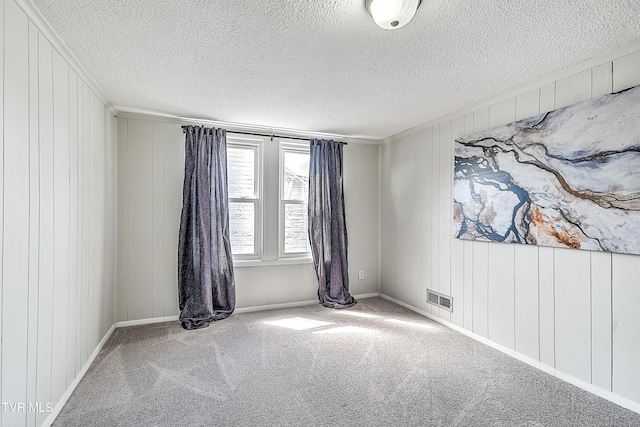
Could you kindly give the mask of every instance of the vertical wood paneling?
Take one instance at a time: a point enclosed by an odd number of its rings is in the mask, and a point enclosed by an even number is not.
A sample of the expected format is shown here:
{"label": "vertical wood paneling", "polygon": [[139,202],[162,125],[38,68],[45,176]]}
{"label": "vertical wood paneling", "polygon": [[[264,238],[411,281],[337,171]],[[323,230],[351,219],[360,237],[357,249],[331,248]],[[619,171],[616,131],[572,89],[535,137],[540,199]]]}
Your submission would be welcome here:
{"label": "vertical wood paneling", "polygon": [[69,240],[68,273],[69,286],[68,297],[68,314],[67,341],[67,384],[71,384],[80,368],[77,358],[77,343],[78,303],[77,293],[78,289],[78,279],[77,274],[78,262],[77,258],[78,254],[78,81],[76,73],[70,69],[69,74],[69,198]]}
{"label": "vertical wood paneling", "polygon": [[584,251],[565,249],[555,249],[555,324],[555,354],[556,368],[564,372],[588,382],[591,381],[591,297],[590,270],[584,266],[589,266],[590,256],[589,251]]}
{"label": "vertical wood paneling", "polygon": [[[37,402],[51,402],[51,359],[53,308],[53,290],[54,228],[53,217],[54,213],[53,170],[53,79],[52,72],[53,54],[52,47],[41,34],[39,40],[39,145],[40,162],[39,177],[40,203],[40,246],[39,263],[40,269],[38,329],[37,395]],[[35,422],[39,425],[45,420],[46,414],[39,413]]]}
{"label": "vertical wood paneling", "polygon": [[[2,305],[2,385],[2,398],[4,402],[25,402],[27,397],[26,381],[27,373],[28,294],[29,270],[29,240],[25,234],[29,229],[29,120],[28,75],[29,27],[27,18],[13,1],[6,1],[5,6],[5,31],[12,36],[4,39],[4,176],[11,178],[4,180],[3,232]],[[26,423],[26,413],[4,411],[0,412],[2,423],[8,425],[20,425]]]}
{"label": "vertical wood paneling", "polygon": [[514,305],[514,244],[490,243],[488,250],[488,289],[487,293],[488,307],[488,338],[510,349],[515,349],[515,337],[514,324],[515,320]]}
{"label": "vertical wood paneling", "polygon": [[613,91],[617,92],[634,86],[640,84],[640,73],[637,71],[640,70],[640,51],[628,55],[613,61]]}
{"label": "vertical wood paneling", "polygon": [[128,141],[129,157],[129,263],[137,268],[129,268],[129,277],[128,300],[136,303],[129,306],[128,319],[140,319],[152,317],[152,261],[150,249],[152,242],[152,144],[152,121],[132,120],[129,124],[129,136]]}
{"label": "vertical wood paneling", "polygon": [[515,97],[515,120],[521,120],[539,114],[540,102],[540,89],[535,89],[524,93],[520,95]]}
{"label": "vertical wood paneling", "polygon": [[640,362],[640,335],[637,330],[640,323],[640,282],[638,274],[640,270],[640,256],[634,255],[614,254],[612,265],[613,289],[613,369],[612,386],[613,392],[639,403],[640,401]]}
{"label": "vertical wood paneling", "polygon": [[104,107],[104,111],[105,115],[108,119],[109,139],[109,167],[110,185],[108,191],[109,199],[108,206],[110,207],[109,212],[109,233],[110,239],[107,246],[109,255],[109,274],[107,283],[110,297],[109,302],[111,325],[116,321],[116,298],[115,289],[117,266],[117,231],[118,203],[117,190],[118,186],[117,175],[117,139],[118,135],[117,128],[118,126],[117,119],[108,108]]}
{"label": "vertical wood paneling", "polygon": [[[440,287],[439,276],[440,256],[448,256],[444,254],[440,254],[440,237],[439,228],[440,220],[439,211],[440,189],[440,153],[441,149],[440,138],[440,127],[434,125],[432,139],[432,162],[430,183],[432,188],[430,209],[431,219],[431,252],[432,260],[431,264],[432,290],[439,291]],[[429,308],[432,314],[439,314],[439,308],[430,305]]]}
{"label": "vertical wood paneling", "polygon": [[495,127],[504,125],[512,122],[515,120],[516,110],[516,98],[512,97],[500,102],[489,107],[489,113],[488,126],[490,129]]}
{"label": "vertical wood paneling", "polygon": [[[421,207],[422,219],[420,227],[421,233],[421,271],[422,295],[420,301],[416,304],[431,313],[431,308],[426,302],[426,289],[432,289],[433,283],[431,274],[433,258],[432,251],[432,241],[433,237],[432,230],[432,213],[431,213],[433,189],[431,184],[432,180],[432,168],[428,166],[433,165],[433,132],[431,127],[421,133],[423,140],[420,153],[420,164],[427,167],[420,168],[421,172],[420,181],[422,183],[420,195],[421,197]],[[381,241],[381,250],[383,245]]]}
{"label": "vertical wood paneling", "polygon": [[164,217],[164,196],[165,192],[164,175],[164,127],[162,122],[153,122],[152,129],[152,238],[152,280],[153,284],[152,303],[152,316],[157,317],[163,316],[164,310],[163,298],[164,294],[164,289],[163,285],[165,281],[163,277],[164,235],[163,231],[165,226]]}
{"label": "vertical wood paneling", "polygon": [[128,214],[129,202],[128,185],[129,181],[128,142],[128,120],[124,119],[118,119],[118,243],[117,248],[118,262],[117,260],[118,270],[116,284],[116,321],[122,321],[127,320],[128,306],[128,276],[129,272],[128,259]]}
{"label": "vertical wood paneling", "polygon": [[[409,269],[409,262],[407,257],[410,250],[411,240],[407,241],[408,232],[409,232],[406,222],[410,221],[411,215],[401,215],[396,206],[407,206],[407,212],[410,212],[413,207],[407,195],[408,191],[407,185],[409,180],[410,172],[410,167],[407,163],[408,149],[408,138],[404,136],[399,142],[396,152],[396,170],[394,184],[394,192],[395,196],[394,205],[394,218],[397,235],[396,241],[403,244],[397,244],[396,248],[398,266],[396,272],[396,295],[401,299],[405,299],[410,292],[411,285],[409,279],[411,273]],[[405,221],[401,221],[401,216],[405,218]]]}
{"label": "vertical wood paneling", "polygon": [[163,265],[164,277],[163,309],[165,316],[179,314],[178,300],[177,267],[177,254],[176,243],[178,238],[182,201],[182,193],[184,177],[184,167],[185,159],[184,138],[181,127],[177,125],[164,124],[164,150],[165,192],[164,205],[163,209],[165,216],[164,239],[164,261]]}
{"label": "vertical wood paneling", "polygon": [[592,383],[607,390],[611,390],[611,368],[612,340],[611,331],[612,327],[611,320],[612,314],[611,309],[612,287],[611,279],[612,269],[612,253],[591,252],[591,319],[592,341],[591,345],[592,365]]}
{"label": "vertical wood paneling", "polygon": [[483,337],[488,338],[488,274],[489,244],[486,242],[482,242],[474,241],[473,254],[473,315],[472,313],[473,332]]}
{"label": "vertical wood paneling", "polygon": [[[113,222],[113,217],[97,216],[91,231],[99,238],[82,241],[83,204],[104,212],[104,202],[96,207],[82,192],[81,171],[84,165],[88,177],[104,175],[106,164],[86,164],[81,156],[83,143],[90,144],[92,138],[99,145],[105,143],[107,131],[101,123],[90,136],[83,136],[83,82],[13,0],[6,0],[0,5],[0,79],[1,83],[0,124],[0,194],[0,247],[2,268],[0,272],[0,401],[13,403],[38,404],[40,411],[0,411],[0,425],[41,425],[49,414],[44,410],[46,403],[56,405],[102,336],[83,334],[82,325],[112,310],[109,288],[104,287],[97,303],[89,307],[81,297],[88,287],[84,274],[94,274],[82,252],[83,248],[106,260],[113,250],[101,235]],[[98,189],[101,200],[106,198],[104,189]],[[88,194],[96,189],[86,187]],[[98,101],[100,112],[105,107]]]}
{"label": "vertical wood paneling", "polygon": [[83,202],[82,209],[82,234],[83,238],[82,245],[82,313],[81,360],[86,360],[90,354],[89,335],[91,330],[92,318],[91,314],[92,312],[90,304],[93,284],[91,262],[92,228],[91,220],[93,187],[92,189],[92,178],[94,172],[91,161],[91,94],[87,85],[83,81],[82,88],[82,136],[83,140],[82,149],[82,159],[83,179],[82,198]]}
{"label": "vertical wood paneling", "polygon": [[[38,298],[39,278],[39,243],[40,239],[39,228],[39,155],[38,102],[39,98],[38,87],[38,42],[39,34],[37,28],[29,21],[29,155],[30,159],[29,172],[30,177],[29,182],[29,279],[28,326],[28,344],[27,377],[26,381],[28,402],[37,402],[37,373],[38,313],[39,302]],[[36,415],[33,411],[27,414],[26,426],[34,426],[36,421]]]}
{"label": "vertical wood paneling", "polygon": [[[4,60],[2,60],[2,66],[0,66],[0,95],[2,95],[2,102],[0,102],[0,224],[4,224],[4,132]],[[0,58],[4,58],[4,39],[5,28],[4,9],[4,1],[0,6]],[[3,349],[3,333],[2,316],[0,312],[0,385],[3,382],[2,373]],[[0,270],[4,263],[3,248],[4,232],[3,227],[0,227]],[[0,273],[0,311],[3,304],[3,289],[4,285],[2,275]],[[2,387],[0,386],[0,401],[4,401],[2,391]],[[0,423],[2,420],[2,414],[0,414]]]}
{"label": "vertical wood paneling", "polygon": [[89,333],[89,351],[98,344],[101,321],[101,313],[99,310],[99,302],[102,296],[102,275],[103,271],[102,266],[102,239],[103,233],[96,232],[102,229],[103,225],[100,220],[100,215],[102,211],[102,141],[97,136],[102,134],[101,122],[102,118],[101,109],[101,105],[92,90],[90,90],[91,133],[91,150],[92,188],[91,228],[92,232],[91,260],[90,264],[91,270],[92,292],[90,300],[91,311],[100,315],[91,317],[91,327]]}
{"label": "vertical wood paneling", "polygon": [[[464,326],[464,314],[465,298],[464,291],[465,257],[463,240],[453,238],[452,229],[452,224],[453,212],[451,212],[447,229],[449,238],[451,242],[451,263],[450,267],[451,287],[450,291],[453,299],[453,311],[451,314],[451,322],[459,326]],[[450,161],[451,167],[449,178],[451,183],[452,182],[454,174],[453,169],[454,162],[453,155],[453,147],[455,143],[455,139],[465,135],[465,118],[462,116],[453,120],[451,124],[451,133],[450,137],[451,151],[451,157]],[[449,196],[449,203],[450,207],[453,197],[453,182],[451,184]]]}
{"label": "vertical wood paneling", "polygon": [[608,62],[599,66],[595,67],[591,70],[592,74],[592,98],[596,98],[610,93],[613,91],[613,80],[612,63]]}
{"label": "vertical wood paneling", "polygon": [[[440,149],[439,166],[439,199],[438,203],[439,213],[439,225],[438,223],[439,234],[438,238],[439,242],[439,263],[438,267],[439,287],[439,291],[447,295],[451,295],[451,243],[452,237],[451,233],[452,225],[452,188],[453,166],[452,150],[453,146],[451,136],[451,121],[446,121],[441,124],[439,128],[440,133],[439,142]],[[439,317],[449,321],[451,320],[451,312],[439,308]]]}
{"label": "vertical wood paneling", "polygon": [[54,278],[52,366],[56,368],[52,370],[52,401],[58,401],[66,389],[67,332],[68,312],[68,294],[69,214],[69,111],[68,66],[55,50],[53,60],[54,130]]}
{"label": "vertical wood paneling", "polygon": [[380,250],[381,288],[391,296],[391,287],[393,283],[393,265],[394,257],[391,248],[391,243],[393,236],[391,229],[392,224],[390,207],[391,205],[391,187],[390,183],[393,148],[392,144],[386,144],[381,146],[380,153],[380,174],[386,178],[379,181],[380,193],[380,222],[386,226],[380,228]]}
{"label": "vertical wood paneling", "polygon": [[551,367],[556,367],[555,356],[555,284],[556,284],[554,275],[555,265],[555,249],[548,247],[538,247],[538,290],[539,312],[539,361]]}
{"label": "vertical wood paneling", "polygon": [[473,286],[473,276],[474,272],[473,268],[474,262],[474,249],[473,242],[464,240],[463,242],[463,258],[464,262],[463,271],[463,303],[462,308],[458,302],[454,302],[458,310],[462,309],[463,313],[463,326],[466,330],[473,331],[473,297],[474,293]]}
{"label": "vertical wood paneling", "polygon": [[94,152],[92,161],[94,172],[93,227],[94,232],[93,259],[94,292],[92,304],[93,312],[99,314],[94,317],[94,328],[91,333],[90,349],[95,348],[106,331],[105,324],[106,310],[101,310],[101,303],[106,300],[105,274],[106,270],[104,253],[105,235],[105,223],[104,219],[105,203],[104,185],[105,159],[104,153],[105,137],[103,106],[98,97],[92,91],[93,132],[92,145]]}
{"label": "vertical wood paneling", "polygon": [[552,83],[545,85],[540,88],[540,104],[539,109],[540,113],[548,112],[554,110],[555,106],[556,90],[555,92],[556,83]]}
{"label": "vertical wood paneling", "polygon": [[587,70],[560,80],[556,84],[555,109],[571,105],[587,100],[591,98],[591,70]]}
{"label": "vertical wood paneling", "polygon": [[402,185],[403,200],[407,201],[401,205],[409,207],[405,221],[400,221],[407,245],[404,248],[404,254],[405,264],[403,269],[406,275],[404,280],[408,283],[406,297],[412,300],[419,300],[422,293],[420,282],[420,246],[421,248],[420,236],[416,231],[420,229],[421,223],[421,200],[417,196],[420,192],[420,169],[418,164],[413,160],[415,153],[419,151],[419,145],[421,142],[418,134],[414,134],[408,136],[403,157],[403,162],[405,173]]}
{"label": "vertical wood paneling", "polygon": [[75,272],[77,284],[76,298],[78,309],[77,309],[76,340],[76,358],[78,362],[78,367],[81,369],[84,359],[82,358],[84,346],[83,335],[85,320],[83,308],[83,295],[85,291],[85,285],[83,273],[84,241],[84,166],[83,162],[84,156],[84,148],[85,142],[83,133],[84,117],[83,99],[84,97],[83,88],[84,82],[78,78],[77,85],[78,122],[77,126],[78,144],[77,162],[78,178],[77,198],[78,196],[77,217],[77,253],[76,257],[78,266]]}
{"label": "vertical wood paneling", "polygon": [[521,245],[515,245],[514,261],[515,293],[514,309],[515,319],[515,350],[537,360],[539,356],[539,338],[538,273],[538,250],[537,246]]}

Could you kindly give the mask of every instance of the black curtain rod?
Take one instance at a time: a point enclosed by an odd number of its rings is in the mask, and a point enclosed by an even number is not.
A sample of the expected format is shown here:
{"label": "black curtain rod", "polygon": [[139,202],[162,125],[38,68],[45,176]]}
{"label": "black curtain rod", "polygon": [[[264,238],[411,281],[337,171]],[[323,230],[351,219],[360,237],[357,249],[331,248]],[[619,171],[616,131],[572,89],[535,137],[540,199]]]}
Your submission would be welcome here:
{"label": "black curtain rod", "polygon": [[[283,136],[272,134],[264,134],[247,132],[235,131],[226,131],[229,133],[248,135],[256,136],[269,137],[273,140],[273,138],[278,138],[293,139],[309,141],[312,139],[310,138],[301,138],[289,136]],[[336,141],[344,145],[348,145],[348,142]]]}
{"label": "black curtain rod", "polygon": [[[312,139],[310,138],[300,138],[289,136],[283,136],[272,134],[265,134],[248,132],[238,131],[233,131],[227,130],[227,133],[239,134],[246,135],[255,136],[270,137],[272,141],[274,137],[275,138],[278,138],[293,139],[309,141]],[[349,143],[340,141],[335,141],[344,145],[349,145],[347,144]],[[184,130],[188,126],[184,125],[186,126],[182,126]]]}

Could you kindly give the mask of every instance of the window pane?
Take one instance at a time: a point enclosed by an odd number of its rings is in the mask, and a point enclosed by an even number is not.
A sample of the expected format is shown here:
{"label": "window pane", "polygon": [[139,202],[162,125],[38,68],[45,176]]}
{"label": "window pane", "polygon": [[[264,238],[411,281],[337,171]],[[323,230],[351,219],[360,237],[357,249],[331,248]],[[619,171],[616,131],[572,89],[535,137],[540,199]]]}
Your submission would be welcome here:
{"label": "window pane", "polygon": [[233,254],[255,254],[255,204],[251,202],[229,202],[230,237],[231,245]]}
{"label": "window pane", "polygon": [[255,198],[255,160],[254,149],[248,148],[228,147],[227,152],[228,188],[229,194],[229,198]]}
{"label": "window pane", "polygon": [[283,198],[285,200],[293,200],[306,201],[308,198],[309,172],[309,153],[305,153],[286,151],[284,153],[284,161]]}
{"label": "window pane", "polygon": [[284,253],[292,253],[309,252],[310,248],[308,236],[307,208],[307,204],[297,204],[285,203],[284,216],[284,225],[285,229],[284,248]]}

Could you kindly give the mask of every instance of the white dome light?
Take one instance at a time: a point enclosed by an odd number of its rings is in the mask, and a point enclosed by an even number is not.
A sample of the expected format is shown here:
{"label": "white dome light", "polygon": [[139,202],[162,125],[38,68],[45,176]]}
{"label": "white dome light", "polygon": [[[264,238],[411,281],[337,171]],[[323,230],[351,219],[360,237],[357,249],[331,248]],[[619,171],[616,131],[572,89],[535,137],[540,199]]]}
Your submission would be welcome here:
{"label": "white dome light", "polygon": [[366,0],[365,3],[367,9],[378,26],[385,29],[397,29],[407,24],[414,16],[422,0]]}

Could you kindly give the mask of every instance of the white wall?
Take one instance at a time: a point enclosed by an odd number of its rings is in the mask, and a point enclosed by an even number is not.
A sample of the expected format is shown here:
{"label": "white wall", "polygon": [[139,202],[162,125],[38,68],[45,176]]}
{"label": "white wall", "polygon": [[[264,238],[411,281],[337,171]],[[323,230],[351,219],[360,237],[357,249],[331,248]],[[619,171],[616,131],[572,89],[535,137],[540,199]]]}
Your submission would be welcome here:
{"label": "white wall", "polygon": [[[0,210],[1,294],[0,352],[1,378],[0,401],[9,404],[22,403],[28,409],[5,405],[0,410],[0,426],[40,425],[48,415],[45,405],[58,403],[114,321],[115,209],[115,120],[96,95],[15,1],[3,0],[0,6],[0,58],[4,58],[0,70],[0,92],[3,101],[0,105]],[[29,410],[28,404],[38,404],[42,412]]]}
{"label": "white wall", "polygon": [[[182,200],[182,189],[184,173],[184,137],[180,124],[158,118],[124,114],[118,118],[119,222],[118,255],[117,320],[122,321],[177,315],[179,311],[177,297],[177,243]],[[353,295],[378,292],[378,144],[350,143],[344,150],[344,185],[347,222],[349,237],[350,289]],[[317,300],[317,281],[311,264],[247,266],[235,268],[237,308],[242,308]],[[358,280],[358,269],[365,269],[365,280]],[[266,163],[265,168],[279,166]]]}
{"label": "white wall", "polygon": [[[452,238],[452,210],[453,146],[455,138],[640,84],[640,51],[579,70],[574,74],[487,105],[466,114],[455,115],[394,137],[381,147],[380,162],[381,244],[381,292],[420,310],[424,311],[540,363],[563,376],[581,381],[640,404],[640,334],[637,329],[640,324],[640,256],[507,244],[465,241]],[[450,313],[426,303],[427,287],[453,296],[454,310]]]}

